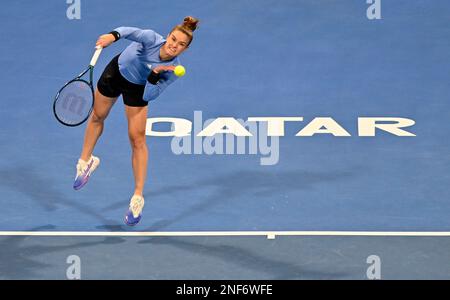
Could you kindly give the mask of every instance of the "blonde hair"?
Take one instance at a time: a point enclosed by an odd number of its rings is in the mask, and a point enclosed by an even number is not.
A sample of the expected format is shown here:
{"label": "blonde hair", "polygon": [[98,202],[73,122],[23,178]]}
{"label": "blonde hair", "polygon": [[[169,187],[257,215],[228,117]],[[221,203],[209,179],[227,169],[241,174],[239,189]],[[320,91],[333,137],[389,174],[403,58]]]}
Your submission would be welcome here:
{"label": "blonde hair", "polygon": [[188,36],[190,40],[188,44],[188,45],[192,42],[193,38],[193,32],[197,29],[199,21],[198,19],[191,16],[186,16],[188,17],[185,17],[182,24],[177,25],[172,29],[171,33],[177,30],[182,32]]}

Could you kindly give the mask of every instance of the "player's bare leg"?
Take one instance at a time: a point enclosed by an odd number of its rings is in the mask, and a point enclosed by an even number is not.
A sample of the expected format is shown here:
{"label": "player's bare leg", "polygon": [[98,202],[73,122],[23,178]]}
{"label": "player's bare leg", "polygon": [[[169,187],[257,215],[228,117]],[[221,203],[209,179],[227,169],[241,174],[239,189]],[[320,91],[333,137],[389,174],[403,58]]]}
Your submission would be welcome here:
{"label": "player's bare leg", "polygon": [[83,147],[81,155],[76,167],[77,172],[73,187],[76,190],[81,189],[88,181],[91,174],[98,166],[100,162],[99,158],[92,155],[93,150],[99,138],[103,131],[104,121],[108,115],[117,98],[110,98],[103,95],[97,90],[95,92],[95,99],[93,111],[90,117],[86,128]]}
{"label": "player's bare leg", "polygon": [[134,193],[131,199],[129,209],[125,217],[125,223],[128,225],[135,225],[140,221],[142,210],[144,206],[143,190],[147,174],[148,156],[148,150],[146,142],[146,137],[145,133],[148,107],[133,107],[125,105],[125,110],[128,121],[128,130],[130,142],[132,150],[132,164],[135,181]]}
{"label": "player's bare leg", "polygon": [[103,95],[97,89],[95,92],[95,98],[94,107],[86,128],[83,147],[80,158],[85,161],[89,159],[97,142],[103,131],[104,126],[104,122],[108,115],[112,107],[116,103],[117,98],[110,98]]}

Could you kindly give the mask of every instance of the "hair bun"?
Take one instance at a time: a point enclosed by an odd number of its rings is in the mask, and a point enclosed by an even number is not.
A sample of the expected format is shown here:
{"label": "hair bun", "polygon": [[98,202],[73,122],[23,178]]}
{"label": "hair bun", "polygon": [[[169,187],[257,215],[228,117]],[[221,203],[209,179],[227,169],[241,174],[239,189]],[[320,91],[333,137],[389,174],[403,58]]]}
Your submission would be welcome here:
{"label": "hair bun", "polygon": [[192,31],[195,31],[199,22],[199,20],[191,16],[188,16],[184,18],[183,25],[185,27]]}

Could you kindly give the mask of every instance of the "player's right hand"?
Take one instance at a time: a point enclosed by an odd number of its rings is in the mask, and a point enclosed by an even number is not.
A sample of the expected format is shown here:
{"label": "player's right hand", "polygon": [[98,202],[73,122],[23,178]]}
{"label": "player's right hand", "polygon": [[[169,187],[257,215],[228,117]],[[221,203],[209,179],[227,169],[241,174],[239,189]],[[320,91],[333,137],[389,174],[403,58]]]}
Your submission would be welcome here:
{"label": "player's right hand", "polygon": [[115,41],[115,39],[114,35],[110,34],[104,34],[99,37],[96,43],[96,46],[100,46],[104,48],[108,47],[111,44]]}

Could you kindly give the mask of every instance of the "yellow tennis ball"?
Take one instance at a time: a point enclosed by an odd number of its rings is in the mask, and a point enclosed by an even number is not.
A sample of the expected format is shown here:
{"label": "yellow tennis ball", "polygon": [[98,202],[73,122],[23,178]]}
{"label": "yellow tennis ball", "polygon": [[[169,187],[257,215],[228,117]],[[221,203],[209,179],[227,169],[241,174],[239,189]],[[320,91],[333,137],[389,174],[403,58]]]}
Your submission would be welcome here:
{"label": "yellow tennis ball", "polygon": [[186,71],[185,72],[185,68],[181,65],[179,65],[175,67],[174,72],[176,76],[180,77],[184,76]]}

